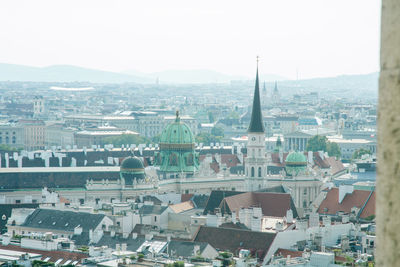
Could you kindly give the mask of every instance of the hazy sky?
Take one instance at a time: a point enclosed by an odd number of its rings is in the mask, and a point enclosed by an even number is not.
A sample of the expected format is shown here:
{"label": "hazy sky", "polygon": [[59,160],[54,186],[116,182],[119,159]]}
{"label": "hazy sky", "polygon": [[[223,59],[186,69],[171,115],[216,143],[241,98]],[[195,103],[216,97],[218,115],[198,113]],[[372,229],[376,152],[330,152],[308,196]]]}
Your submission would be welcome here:
{"label": "hazy sky", "polygon": [[119,71],[131,69],[144,72],[153,72],[171,69],[210,69],[229,74],[246,75],[254,75],[255,61],[256,54],[261,56],[260,71],[295,78],[297,68],[300,78],[374,72],[379,70],[380,7],[381,2],[377,0],[292,0],[264,0],[256,1],[210,0],[190,1],[163,0],[157,1],[150,0],[104,1],[96,0],[58,1],[52,0],[34,1],[0,0],[0,62],[38,66],[44,66],[56,64],[67,64],[113,71]]}

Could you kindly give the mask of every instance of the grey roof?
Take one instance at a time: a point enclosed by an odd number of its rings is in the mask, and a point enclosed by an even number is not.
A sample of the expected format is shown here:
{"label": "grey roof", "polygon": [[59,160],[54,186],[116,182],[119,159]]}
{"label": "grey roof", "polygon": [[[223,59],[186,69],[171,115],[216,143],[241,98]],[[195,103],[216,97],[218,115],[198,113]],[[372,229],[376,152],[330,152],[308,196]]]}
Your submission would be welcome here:
{"label": "grey roof", "polygon": [[28,216],[22,226],[45,229],[65,231],[69,231],[73,232],[75,227],[79,226],[83,228],[83,231],[88,231],[97,227],[106,215],[102,214],[92,214],[84,212],[78,212],[57,210],[47,209],[36,209],[32,214]]}
{"label": "grey roof", "polygon": [[157,214],[158,215],[162,214],[168,207],[167,206],[155,205],[144,205],[139,209],[139,213],[143,215]]}
{"label": "grey roof", "polygon": [[173,255],[171,254],[173,251],[174,256],[187,258],[195,255],[192,253],[194,252],[194,248],[197,244],[200,248],[200,252],[201,254],[206,247],[207,247],[208,243],[204,242],[183,241],[171,240],[166,248],[165,252],[169,255]]}
{"label": "grey roof", "polygon": [[133,239],[131,235],[126,239],[116,235],[117,236],[111,237],[110,233],[105,233],[103,236],[96,245],[97,246],[107,246],[111,248],[116,248],[116,244],[123,244],[123,243],[127,244],[127,250],[131,251],[135,251],[145,242],[145,238],[143,237],[139,237],[135,239]]}

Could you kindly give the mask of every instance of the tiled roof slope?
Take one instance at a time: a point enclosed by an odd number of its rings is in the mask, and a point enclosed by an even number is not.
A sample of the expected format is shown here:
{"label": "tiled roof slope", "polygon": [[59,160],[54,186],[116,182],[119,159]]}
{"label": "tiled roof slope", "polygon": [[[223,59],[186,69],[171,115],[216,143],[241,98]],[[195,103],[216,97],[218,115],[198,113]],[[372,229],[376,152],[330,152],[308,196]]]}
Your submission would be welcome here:
{"label": "tiled roof slope", "polygon": [[93,229],[102,221],[105,216],[104,214],[92,214],[84,212],[63,211],[59,210],[43,209],[36,209],[32,214],[28,216],[22,226],[43,229],[51,229],[56,230],[73,232],[76,227],[79,226],[83,228],[83,231],[89,231],[89,229]]}
{"label": "tiled roof slope", "polygon": [[350,213],[353,207],[357,207],[361,212],[359,215],[360,218],[365,218],[372,215],[375,215],[375,191],[359,190],[355,190],[350,194],[346,195],[341,203],[339,203],[339,188],[333,188],[329,190],[325,198],[320,205],[318,209],[318,213],[322,214],[335,215],[340,211]]}
{"label": "tiled roof slope", "polygon": [[201,226],[194,239],[195,242],[206,242],[215,248],[220,250],[229,251],[236,254],[238,253],[240,249],[248,249],[253,253],[257,253],[259,258],[263,258],[269,249],[276,236],[276,233],[256,232],[245,230],[235,229],[229,228],[221,228],[213,227]]}

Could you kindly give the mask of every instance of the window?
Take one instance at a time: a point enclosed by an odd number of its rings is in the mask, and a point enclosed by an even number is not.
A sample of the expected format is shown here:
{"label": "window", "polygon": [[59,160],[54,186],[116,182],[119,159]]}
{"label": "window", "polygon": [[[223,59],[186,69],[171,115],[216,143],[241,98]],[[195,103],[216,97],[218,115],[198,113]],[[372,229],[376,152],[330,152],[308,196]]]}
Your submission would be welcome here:
{"label": "window", "polygon": [[186,158],[186,162],[187,166],[193,166],[194,164],[193,158],[193,154],[189,154]]}
{"label": "window", "polygon": [[254,167],[251,167],[251,177],[254,177],[255,175],[255,171]]}
{"label": "window", "polygon": [[178,158],[176,154],[171,154],[170,159],[169,165],[172,166],[178,166]]}
{"label": "window", "polygon": [[16,204],[20,204],[21,202],[21,200],[16,200]]}
{"label": "window", "polygon": [[258,169],[258,177],[262,177],[262,170],[260,166]]}
{"label": "window", "polygon": [[157,216],[154,216],[154,221],[157,222]]}

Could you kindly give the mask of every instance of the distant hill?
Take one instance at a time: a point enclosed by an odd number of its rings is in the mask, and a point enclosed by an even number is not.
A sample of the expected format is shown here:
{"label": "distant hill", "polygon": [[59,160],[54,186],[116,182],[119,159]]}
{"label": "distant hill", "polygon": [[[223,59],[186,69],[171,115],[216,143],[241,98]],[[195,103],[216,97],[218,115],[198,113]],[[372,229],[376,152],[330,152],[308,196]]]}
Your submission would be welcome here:
{"label": "distant hill", "polygon": [[[130,71],[126,71],[123,73],[130,74],[150,78],[155,81],[158,79],[160,83],[177,83],[184,84],[195,83],[199,84],[204,83],[228,83],[234,80],[246,80],[253,79],[249,77],[237,75],[232,75],[221,73],[216,71],[201,69],[197,69],[193,70],[169,70],[160,72],[148,73],[143,73],[131,70]],[[286,80],[286,78],[281,76],[269,74],[260,74],[260,79],[264,81]]]}
{"label": "distant hill", "polygon": [[[161,72],[149,73],[142,73],[134,71],[128,71],[121,73],[111,72],[79,67],[68,65],[56,65],[45,67],[33,67],[29,66],[0,63],[0,81],[22,81],[45,82],[81,82],[104,83],[122,83],[126,82],[143,83],[154,83],[158,80],[161,84],[170,83],[184,84],[197,83],[228,83],[232,81],[242,81],[249,84],[249,88],[253,87],[254,77],[237,76],[225,74],[210,70],[170,70]],[[348,97],[376,97],[378,90],[378,81],[379,73],[375,73],[359,75],[343,75],[335,77],[320,78],[301,80],[288,80],[281,76],[268,74],[260,74],[260,82],[266,81],[268,90],[273,88],[274,81],[278,81],[278,87],[282,94],[287,94],[300,93],[310,91],[316,91],[322,94],[335,95],[340,98],[343,93]]]}
{"label": "distant hill", "polygon": [[22,81],[45,82],[73,82],[80,81],[78,82],[86,81],[96,83],[120,83],[127,82],[144,83],[153,82],[151,79],[120,73],[111,72],[98,70],[67,65],[56,65],[45,67],[35,67],[19,65],[0,63],[0,81]]}
{"label": "distant hill", "polygon": [[378,92],[379,72],[373,72],[375,73],[356,75],[342,75],[334,77],[318,78],[295,81],[293,80],[280,82],[281,85],[286,87],[291,88],[292,93],[298,93],[303,90],[308,91],[317,91],[323,94],[331,92],[345,92],[347,97],[352,96],[376,97]]}

